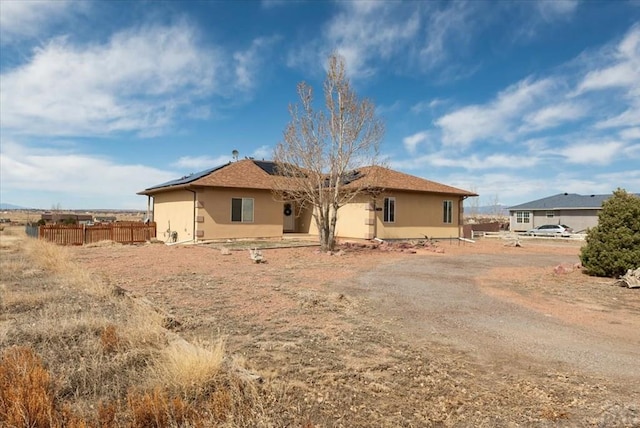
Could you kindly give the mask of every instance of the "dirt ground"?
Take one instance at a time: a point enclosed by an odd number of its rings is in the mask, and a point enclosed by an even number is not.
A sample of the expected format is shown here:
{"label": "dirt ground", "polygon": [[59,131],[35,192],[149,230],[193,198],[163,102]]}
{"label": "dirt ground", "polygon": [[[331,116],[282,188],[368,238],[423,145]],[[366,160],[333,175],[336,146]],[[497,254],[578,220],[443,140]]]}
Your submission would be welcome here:
{"label": "dirt ground", "polygon": [[[640,291],[609,286],[610,280],[588,277],[572,266],[578,262],[579,243],[557,240],[526,241],[523,248],[504,246],[504,241],[484,239],[473,244],[438,243],[443,254],[421,249],[415,253],[349,248],[338,256],[321,253],[315,247],[262,249],[266,263],[253,264],[247,250],[235,250],[226,255],[216,246],[115,245],[73,248],[75,259],[110,282],[147,299],[180,322],[174,329],[187,339],[226,337],[228,355],[244,359],[265,384],[281,392],[282,426],[410,426],[640,426]],[[554,267],[563,262],[570,272],[554,273]]]}

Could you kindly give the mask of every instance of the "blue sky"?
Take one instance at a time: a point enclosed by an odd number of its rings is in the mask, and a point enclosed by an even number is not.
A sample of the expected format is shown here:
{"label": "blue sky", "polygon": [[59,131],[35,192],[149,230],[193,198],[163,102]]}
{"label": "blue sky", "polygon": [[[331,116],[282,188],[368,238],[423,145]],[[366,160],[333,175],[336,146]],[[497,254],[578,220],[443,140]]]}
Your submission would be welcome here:
{"label": "blue sky", "polygon": [[304,79],[320,94],[327,56],[334,50],[345,57],[350,78],[359,96],[371,98],[387,127],[381,150],[391,168],[480,193],[480,206],[497,202],[510,206],[561,192],[608,193],[618,187],[640,193],[640,1],[566,1],[338,2],[266,0],[262,1],[152,2],[1,1],[0,10],[0,202],[36,208],[146,208],[146,198],[134,194],[147,187],[226,162],[235,148],[243,156],[269,159],[289,119],[288,104],[296,102],[296,84]]}

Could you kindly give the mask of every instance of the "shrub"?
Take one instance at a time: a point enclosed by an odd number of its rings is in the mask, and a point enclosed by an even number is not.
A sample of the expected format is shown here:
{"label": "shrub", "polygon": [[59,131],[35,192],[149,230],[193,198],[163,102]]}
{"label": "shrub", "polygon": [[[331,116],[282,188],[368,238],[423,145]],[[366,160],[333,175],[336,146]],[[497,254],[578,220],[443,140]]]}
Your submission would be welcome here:
{"label": "shrub", "polygon": [[598,225],[587,232],[586,244],[581,250],[580,260],[589,274],[604,277],[615,277],[625,274],[628,269],[634,269],[640,267],[640,197],[628,193],[621,188],[613,192],[613,196],[604,202],[599,216]]}
{"label": "shrub", "polygon": [[61,224],[66,225],[75,225],[77,222],[76,218],[72,217],[68,217],[61,220]]}
{"label": "shrub", "polygon": [[47,427],[58,426],[52,384],[49,373],[44,367],[41,360],[30,348],[20,347],[7,349],[0,362],[0,426],[28,426]]}

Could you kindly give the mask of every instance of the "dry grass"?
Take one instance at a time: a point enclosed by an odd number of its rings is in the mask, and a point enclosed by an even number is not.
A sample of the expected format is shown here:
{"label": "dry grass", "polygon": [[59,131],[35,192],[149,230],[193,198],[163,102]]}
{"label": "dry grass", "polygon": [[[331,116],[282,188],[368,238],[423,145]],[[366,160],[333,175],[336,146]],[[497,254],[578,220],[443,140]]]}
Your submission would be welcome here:
{"label": "dry grass", "polygon": [[201,344],[195,345],[179,339],[168,346],[156,361],[153,371],[155,375],[152,381],[159,385],[164,385],[185,397],[197,398],[207,393],[217,375],[221,371],[224,354],[224,340],[218,340],[214,345]]}
{"label": "dry grass", "polygon": [[0,421],[9,426],[35,426],[39,427],[54,426],[59,424],[57,412],[53,395],[53,388],[50,376],[40,360],[30,348],[16,347],[5,351],[0,364]]}
{"label": "dry grass", "polygon": [[74,263],[67,248],[36,240],[21,237],[9,240],[3,237],[0,249],[0,405],[0,426],[71,427],[89,426],[102,427],[121,426],[132,427],[209,426],[222,423],[249,425],[260,417],[255,405],[260,398],[257,390],[233,371],[233,364],[224,364],[224,341],[218,340],[209,345],[188,343],[163,328],[163,317],[145,304],[138,304],[136,299],[114,292],[108,285]]}

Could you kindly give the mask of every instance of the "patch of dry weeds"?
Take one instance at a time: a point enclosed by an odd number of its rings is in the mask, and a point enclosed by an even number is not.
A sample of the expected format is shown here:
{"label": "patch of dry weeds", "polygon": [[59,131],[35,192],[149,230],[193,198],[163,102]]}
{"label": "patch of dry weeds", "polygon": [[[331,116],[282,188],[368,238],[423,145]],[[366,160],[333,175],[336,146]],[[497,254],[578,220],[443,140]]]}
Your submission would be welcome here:
{"label": "patch of dry weeds", "polygon": [[262,419],[259,391],[252,385],[255,381],[225,359],[224,342],[219,340],[210,345],[202,343],[190,344],[163,327],[163,315],[138,299],[118,292],[72,260],[72,253],[66,248],[35,240],[20,238],[0,247],[0,306],[3,312],[0,321],[0,426],[72,427],[77,426],[121,426],[134,427],[207,426],[239,420],[245,426]]}

